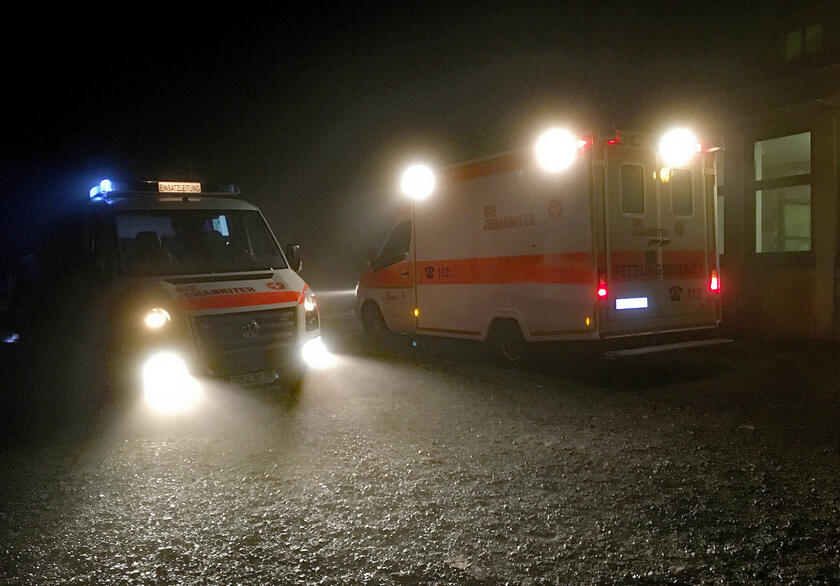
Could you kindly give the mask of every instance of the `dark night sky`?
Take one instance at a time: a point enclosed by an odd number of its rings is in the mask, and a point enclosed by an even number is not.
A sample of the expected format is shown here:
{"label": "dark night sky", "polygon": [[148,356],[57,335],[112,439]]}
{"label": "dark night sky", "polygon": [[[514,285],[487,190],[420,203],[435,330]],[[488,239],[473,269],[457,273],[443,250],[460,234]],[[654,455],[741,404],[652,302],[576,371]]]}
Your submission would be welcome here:
{"label": "dark night sky", "polygon": [[591,2],[576,8],[558,2],[537,5],[522,3],[446,8],[420,2],[412,8],[358,3],[345,8],[309,3],[293,12],[181,14],[163,13],[99,13],[33,14],[5,27],[16,31],[4,38],[6,106],[2,148],[2,244],[5,257],[18,252],[49,211],[80,197],[99,179],[195,179],[238,183],[245,199],[260,205],[282,242],[301,242],[305,261],[304,276],[317,288],[352,287],[366,249],[378,241],[396,197],[394,186],[401,163],[416,155],[444,165],[528,144],[538,129],[548,122],[566,123],[585,131],[605,124],[654,130],[675,121],[695,121],[696,99],[737,83],[752,58],[745,31],[757,22],[749,9],[724,9],[713,3],[630,3],[618,10]]}

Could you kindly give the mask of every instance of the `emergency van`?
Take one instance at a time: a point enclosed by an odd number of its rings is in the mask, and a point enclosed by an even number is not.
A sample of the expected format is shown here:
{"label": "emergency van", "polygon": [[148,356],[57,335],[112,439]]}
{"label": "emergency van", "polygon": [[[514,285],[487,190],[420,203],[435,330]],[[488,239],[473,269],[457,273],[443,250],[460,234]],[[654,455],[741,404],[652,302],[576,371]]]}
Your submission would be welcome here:
{"label": "emergency van", "polygon": [[357,309],[367,333],[390,332],[492,341],[502,357],[516,361],[528,351],[528,342],[638,338],[651,334],[713,330],[720,324],[720,282],[715,230],[715,153],[701,147],[691,132],[680,128],[661,136],[623,131],[605,137],[577,136],[564,129],[552,129],[541,136],[534,149],[523,149],[445,168],[438,172],[418,164],[408,169],[402,179],[402,190],[411,200],[360,278],[357,290]]}
{"label": "emergency van", "polygon": [[[46,320],[32,315],[29,323],[45,322],[54,329],[60,320],[65,347],[77,341],[85,353],[139,381],[147,399],[157,404],[175,408],[204,376],[239,385],[298,385],[304,373],[306,359],[324,351],[320,336],[319,308],[312,290],[297,273],[301,267],[299,246],[291,245],[283,251],[258,207],[240,199],[237,186],[190,182],[153,181],[122,185],[104,179],[90,191],[88,204],[70,214],[64,230],[70,237],[53,234],[60,244],[43,271],[45,308],[60,289],[62,297]],[[71,325],[68,315],[79,314]]]}

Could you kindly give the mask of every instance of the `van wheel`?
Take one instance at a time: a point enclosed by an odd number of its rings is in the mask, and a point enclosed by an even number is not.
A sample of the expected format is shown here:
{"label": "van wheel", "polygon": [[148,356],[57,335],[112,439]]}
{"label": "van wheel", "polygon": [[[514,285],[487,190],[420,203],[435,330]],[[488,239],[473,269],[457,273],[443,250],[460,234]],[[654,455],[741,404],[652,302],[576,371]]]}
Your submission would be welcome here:
{"label": "van wheel", "polygon": [[387,339],[388,330],[383,317],[377,306],[372,303],[367,303],[362,310],[362,322],[364,338],[367,343],[373,345],[383,345]]}
{"label": "van wheel", "polygon": [[518,324],[512,320],[504,320],[495,325],[492,332],[491,341],[495,356],[507,362],[512,363],[520,361],[525,355],[528,349],[528,343],[522,334]]}

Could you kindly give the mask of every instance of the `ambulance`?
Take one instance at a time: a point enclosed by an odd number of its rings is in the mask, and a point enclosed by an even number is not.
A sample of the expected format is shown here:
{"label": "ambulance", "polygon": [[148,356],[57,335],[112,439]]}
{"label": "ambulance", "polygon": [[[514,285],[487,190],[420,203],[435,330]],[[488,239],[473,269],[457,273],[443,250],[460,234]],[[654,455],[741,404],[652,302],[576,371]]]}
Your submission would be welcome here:
{"label": "ambulance", "polygon": [[[241,199],[237,186],[192,182],[152,181],[121,185],[105,179],[91,189],[88,203],[65,219],[66,228],[55,233],[60,245],[50,269],[54,288],[60,283],[62,298],[48,324],[63,320],[64,342],[81,341],[82,351],[136,381],[150,405],[173,411],[192,403],[204,379],[215,379],[236,385],[300,385],[307,364],[326,352],[321,341],[318,303],[311,288],[298,274],[302,265],[297,244],[282,249],[259,209]],[[79,316],[71,326],[66,322],[73,311]],[[62,231],[72,237],[60,237]]]}
{"label": "ambulance", "polygon": [[366,333],[374,337],[386,332],[490,341],[502,359],[517,360],[526,355],[533,342],[625,339],[644,340],[655,334],[713,332],[720,324],[721,286],[715,235],[715,148],[703,148],[690,130],[679,128],[660,136],[623,130],[604,137],[580,136],[560,127],[541,134],[533,149],[523,149],[437,170],[421,164],[411,165],[402,176],[401,189],[410,200],[376,254],[370,258],[357,286],[357,309]]}

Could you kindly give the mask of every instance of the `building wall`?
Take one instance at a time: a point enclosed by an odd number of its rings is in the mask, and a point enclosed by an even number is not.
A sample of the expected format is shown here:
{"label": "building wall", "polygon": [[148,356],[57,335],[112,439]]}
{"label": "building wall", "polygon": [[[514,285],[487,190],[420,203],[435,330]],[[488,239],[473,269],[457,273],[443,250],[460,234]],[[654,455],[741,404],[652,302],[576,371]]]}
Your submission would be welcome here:
{"label": "building wall", "polygon": [[[724,328],[733,334],[771,337],[832,339],[839,335],[837,283],[840,279],[838,232],[838,108],[829,101],[813,99],[784,108],[774,107],[760,114],[732,120],[724,133],[726,175],[722,179],[725,221],[725,249],[721,262],[724,291],[723,318]],[[809,251],[760,252],[761,244],[756,242],[758,205],[755,190],[764,185],[756,181],[754,158],[755,142],[805,132],[811,132],[810,175],[807,182],[810,186],[811,236]],[[797,176],[781,183],[802,184],[804,176]]]}

